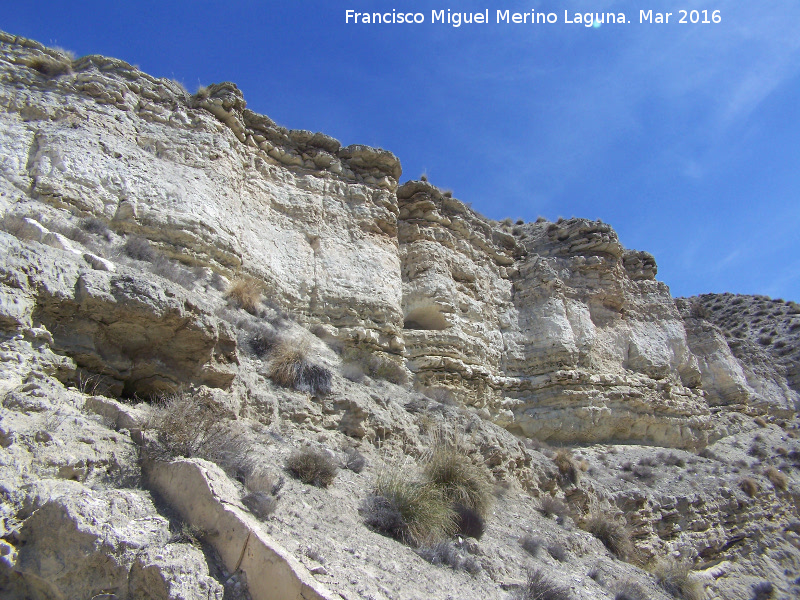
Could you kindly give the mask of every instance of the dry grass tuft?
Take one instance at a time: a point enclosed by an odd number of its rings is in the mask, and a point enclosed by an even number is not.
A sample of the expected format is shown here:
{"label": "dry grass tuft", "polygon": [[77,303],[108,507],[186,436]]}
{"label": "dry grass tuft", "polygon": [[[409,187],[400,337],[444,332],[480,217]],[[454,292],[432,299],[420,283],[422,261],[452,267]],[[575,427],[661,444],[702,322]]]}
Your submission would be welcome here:
{"label": "dry grass tuft", "polygon": [[72,59],[68,56],[54,57],[47,55],[40,55],[29,60],[27,66],[35,70],[46,77],[57,77],[72,72]]}
{"label": "dry grass tuft", "polygon": [[254,279],[237,278],[232,280],[225,293],[231,302],[235,305],[254,315],[258,315],[260,309],[262,294],[260,286]]}
{"label": "dry grass tuft", "polygon": [[771,466],[766,469],[764,473],[772,483],[775,488],[782,490],[786,490],[788,486],[788,479],[787,475],[783,473],[776,468]]}
{"label": "dry grass tuft", "polygon": [[750,477],[744,477],[739,481],[739,486],[749,497],[753,497],[760,491],[760,487],[757,481]]}
{"label": "dry grass tuft", "polygon": [[456,530],[456,513],[440,489],[432,485],[415,481],[403,473],[402,467],[393,467],[383,471],[379,476],[372,495],[367,498],[362,506],[366,524],[374,529],[406,543],[413,545],[433,544],[452,535]]}
{"label": "dry grass tuft", "polygon": [[323,451],[310,448],[304,448],[294,452],[286,461],[286,466],[287,470],[304,483],[314,485],[318,487],[326,487],[332,483],[336,475],[338,468],[332,457]]}
{"label": "dry grass tuft", "polygon": [[280,385],[315,394],[327,394],[331,391],[332,374],[327,368],[311,363],[308,357],[309,349],[307,343],[300,340],[284,338],[277,343],[270,354],[270,378]]}
{"label": "dry grass tuft", "polygon": [[640,584],[630,579],[626,579],[617,584],[613,589],[615,594],[614,600],[648,600],[649,595],[646,589]]}
{"label": "dry grass tuft", "polygon": [[625,523],[614,518],[610,513],[599,512],[592,512],[584,521],[583,528],[601,541],[611,553],[623,560],[628,560],[633,557],[634,549],[630,531]]}
{"label": "dry grass tuft", "polygon": [[147,239],[136,236],[130,236],[122,247],[124,254],[133,259],[146,262],[153,262],[156,258],[156,254]]}
{"label": "dry grass tuft", "polygon": [[516,595],[516,600],[571,600],[571,596],[568,589],[560,587],[546,576],[541,570],[536,569],[529,572],[526,584]]}
{"label": "dry grass tuft", "polygon": [[570,511],[566,504],[557,498],[550,496],[544,496],[540,501],[539,511],[544,515],[550,517],[555,516],[559,518],[562,518],[568,515]]}
{"label": "dry grass tuft", "polygon": [[666,591],[675,597],[685,600],[702,600],[705,596],[703,583],[692,575],[690,562],[678,561],[672,558],[666,558],[658,561],[652,566],[651,571],[654,575],[658,584]]}
{"label": "dry grass tuft", "polygon": [[563,481],[578,485],[580,470],[574,459],[570,450],[566,449],[559,449],[553,459],[559,471],[560,476]]}
{"label": "dry grass tuft", "polygon": [[459,447],[457,441],[448,441],[438,436],[424,467],[424,473],[428,481],[441,490],[445,498],[455,505],[460,505],[473,510],[484,518],[488,515],[494,500],[492,487],[486,468],[475,464]]}

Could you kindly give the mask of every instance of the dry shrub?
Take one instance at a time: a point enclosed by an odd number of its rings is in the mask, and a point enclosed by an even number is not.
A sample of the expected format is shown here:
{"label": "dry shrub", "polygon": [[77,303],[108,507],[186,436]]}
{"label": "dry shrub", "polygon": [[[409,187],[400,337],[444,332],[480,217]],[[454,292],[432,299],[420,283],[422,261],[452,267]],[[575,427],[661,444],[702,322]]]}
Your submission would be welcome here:
{"label": "dry shrub", "polygon": [[775,591],[774,585],[768,581],[763,581],[752,586],[753,600],[767,600],[774,597]]}
{"label": "dry shrub", "polygon": [[522,548],[532,556],[536,557],[541,549],[544,545],[544,541],[539,538],[526,534],[519,541]]}
{"label": "dry shrub", "polygon": [[122,247],[122,251],[129,257],[136,260],[147,262],[153,262],[156,258],[156,254],[147,239],[136,236],[130,236]]}
{"label": "dry shrub", "polygon": [[472,508],[464,506],[460,504],[455,504],[454,507],[457,517],[457,528],[459,533],[466,537],[471,537],[476,539],[480,539],[485,531],[485,519],[479,512]]}
{"label": "dry shrub", "polygon": [[771,466],[766,469],[764,473],[772,483],[775,488],[782,490],[786,490],[788,486],[788,479],[787,475],[783,473],[776,468]]}
{"label": "dry shrub", "polygon": [[754,497],[760,490],[760,486],[756,480],[750,477],[745,477],[740,480],[739,485],[742,490],[750,497]]}
{"label": "dry shrub", "polygon": [[625,579],[614,587],[614,600],[648,600],[649,595],[646,589],[641,584],[629,579]]}
{"label": "dry shrub", "polygon": [[480,564],[472,557],[464,554],[449,541],[443,541],[430,545],[420,547],[414,551],[422,558],[433,565],[445,565],[450,567],[455,570],[463,570],[473,575],[477,575],[481,569]]}
{"label": "dry shrub", "polygon": [[262,295],[260,286],[254,279],[239,278],[235,278],[228,287],[225,294],[233,304],[256,316],[259,313]]}
{"label": "dry shrub", "polygon": [[568,589],[560,586],[551,580],[539,569],[529,571],[526,585],[520,589],[516,596],[516,600],[571,600],[571,596]]}
{"label": "dry shrub", "polygon": [[567,449],[561,449],[556,452],[553,460],[559,471],[560,478],[564,481],[577,485],[579,478],[579,468],[573,458],[571,451]]}
{"label": "dry shrub", "polygon": [[441,436],[437,436],[430,454],[424,467],[424,473],[428,482],[441,490],[445,498],[455,505],[457,504],[473,510],[481,517],[487,516],[493,503],[493,491],[486,468],[475,464],[459,447],[457,441],[446,441]]}
{"label": "dry shrub", "polygon": [[[362,347],[352,347],[344,350],[342,354],[343,364],[343,375],[355,382],[365,374],[376,379],[382,379],[400,385],[407,383],[408,376],[403,366],[382,355]],[[349,375],[345,375],[345,369]]]}
{"label": "dry shrub", "polygon": [[346,451],[345,460],[345,467],[357,474],[362,472],[366,464],[366,459],[357,449],[353,448]]}
{"label": "dry shrub", "polygon": [[540,507],[539,509],[541,513],[548,517],[555,516],[561,518],[565,517],[569,513],[569,509],[565,503],[558,499],[551,496],[545,496],[540,501]]}
{"label": "dry shrub", "polygon": [[314,394],[326,394],[330,392],[332,377],[331,373],[327,368],[311,363],[308,358],[308,346],[305,342],[293,339],[284,338],[277,343],[271,353],[269,377],[279,385]]}
{"label": "dry shrub", "polygon": [[286,466],[287,470],[304,483],[314,485],[318,487],[327,487],[335,478],[338,468],[333,459],[325,452],[311,448],[303,448],[292,453],[286,462]]}
{"label": "dry shrub", "polygon": [[160,399],[151,409],[151,413],[148,419],[147,428],[156,431],[157,445],[150,449],[151,457],[159,459],[170,459],[177,456],[186,457],[200,457],[213,460],[230,437],[225,425],[223,412],[218,406],[196,399],[187,393],[179,393]]}
{"label": "dry shrub", "polygon": [[691,564],[686,561],[678,561],[670,557],[662,559],[656,562],[651,569],[658,584],[667,592],[677,598],[685,600],[703,600],[705,595],[703,583],[691,574]]}
{"label": "dry shrub", "polygon": [[66,56],[54,57],[47,55],[42,55],[31,58],[26,65],[47,77],[57,77],[72,72],[72,61],[70,57]]}
{"label": "dry shrub", "polygon": [[260,520],[264,520],[276,510],[278,499],[267,492],[259,491],[251,491],[242,498],[242,502],[246,508]]}
{"label": "dry shrub", "polygon": [[278,339],[276,331],[271,327],[262,324],[256,327],[248,336],[246,340],[247,345],[253,355],[259,358],[265,357],[275,345]]}
{"label": "dry shrub", "polygon": [[633,556],[634,548],[631,537],[631,534],[626,524],[616,519],[609,513],[597,511],[591,513],[584,521],[584,529],[589,532],[601,541],[611,553],[623,560],[628,560]]}
{"label": "dry shrub", "polygon": [[432,544],[448,537],[456,531],[456,513],[440,489],[432,485],[415,481],[403,473],[402,467],[393,467],[385,470],[379,476],[372,495],[367,498],[362,506],[366,524],[374,529],[401,541],[414,545]]}
{"label": "dry shrub", "polygon": [[83,219],[81,223],[81,228],[85,231],[92,234],[97,235],[103,238],[107,241],[111,241],[111,233],[108,227],[104,221],[90,216],[89,218]]}

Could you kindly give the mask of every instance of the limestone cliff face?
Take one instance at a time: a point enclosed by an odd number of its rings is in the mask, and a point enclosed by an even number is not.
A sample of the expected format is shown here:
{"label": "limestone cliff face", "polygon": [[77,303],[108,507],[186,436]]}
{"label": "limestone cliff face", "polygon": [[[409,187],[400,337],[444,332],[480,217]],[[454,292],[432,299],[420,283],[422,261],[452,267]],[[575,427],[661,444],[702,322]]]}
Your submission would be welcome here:
{"label": "limestone cliff face", "polygon": [[[708,404],[747,403],[755,391],[740,359],[721,337],[700,340],[695,325],[679,313],[666,285],[655,280],[656,265],[649,253],[624,250],[610,225],[579,219],[506,226],[485,218],[425,181],[399,184],[400,162],[389,152],[356,145],[344,147],[325,134],[285,129],[248,109],[240,91],[230,82],[211,86],[192,96],[172,81],[154,79],[123,62],[99,56],[87,56],[60,69],[42,68],[43,61],[64,61],[64,57],[36,43],[2,34],[0,68],[0,211],[8,227],[66,254],[7,265],[2,294],[21,313],[19,319],[4,317],[11,329],[72,318],[77,326],[67,334],[54,333],[56,347],[83,368],[110,376],[119,388],[145,393],[165,389],[183,379],[223,388],[230,384],[236,364],[235,341],[214,316],[214,304],[198,309],[177,290],[162,302],[173,319],[158,337],[190,336],[177,345],[194,349],[186,354],[135,335],[141,321],[161,316],[136,314],[136,297],[157,298],[161,294],[99,255],[75,250],[61,232],[80,219],[94,218],[110,228],[110,235],[145,238],[164,257],[223,278],[255,278],[272,304],[289,312],[305,325],[320,325],[343,344],[360,346],[406,366],[420,386],[444,388],[515,433],[563,442],[638,441],[680,447],[700,447],[715,435]],[[91,307],[100,301],[113,305],[120,314],[112,324]],[[61,271],[34,266],[37,260],[61,264]],[[18,270],[33,269],[25,281],[13,281]],[[764,383],[759,397],[774,395]]]}

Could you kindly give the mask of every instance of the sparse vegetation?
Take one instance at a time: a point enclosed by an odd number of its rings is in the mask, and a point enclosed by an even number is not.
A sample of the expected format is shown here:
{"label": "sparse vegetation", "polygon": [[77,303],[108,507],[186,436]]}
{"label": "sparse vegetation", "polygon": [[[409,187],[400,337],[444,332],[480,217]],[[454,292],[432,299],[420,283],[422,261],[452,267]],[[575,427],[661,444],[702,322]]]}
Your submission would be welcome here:
{"label": "sparse vegetation", "polygon": [[546,576],[541,570],[536,569],[530,571],[525,586],[520,589],[516,596],[516,600],[571,600],[571,596],[569,590],[558,585]]}
{"label": "sparse vegetation", "polygon": [[519,541],[522,548],[532,556],[536,557],[541,549],[544,545],[544,542],[539,538],[526,534]]}
{"label": "sparse vegetation", "polygon": [[560,562],[563,562],[567,560],[567,552],[563,545],[560,545],[556,543],[552,543],[547,546],[548,553],[556,560]]}
{"label": "sparse vegetation", "polygon": [[277,506],[277,499],[269,493],[261,491],[251,491],[242,498],[242,502],[258,519],[265,520],[268,516],[274,512]]}
{"label": "sparse vegetation", "polygon": [[580,472],[579,467],[573,458],[571,451],[567,449],[561,449],[556,452],[553,460],[559,470],[559,474],[562,481],[577,485],[579,480]]}
{"label": "sparse vegetation", "polygon": [[788,486],[788,479],[787,475],[783,473],[776,468],[771,466],[766,469],[764,473],[776,489],[786,490]]}
{"label": "sparse vegetation", "polygon": [[269,376],[277,384],[313,394],[326,394],[330,392],[332,379],[332,375],[329,369],[310,362],[308,355],[308,345],[302,341],[288,338],[283,338],[275,345],[270,354],[270,365]]}
{"label": "sparse vegetation", "polygon": [[614,600],[648,600],[648,592],[638,583],[627,578],[615,586],[613,590],[615,594]]}
{"label": "sparse vegetation", "polygon": [[759,583],[752,586],[753,600],[768,600],[774,597],[775,591],[775,587],[770,581],[764,581]]}
{"label": "sparse vegetation", "polygon": [[273,328],[262,324],[257,326],[254,330],[250,332],[246,339],[247,346],[253,355],[259,358],[262,358],[267,355],[277,342],[278,336],[277,332]]}
{"label": "sparse vegetation", "polygon": [[485,467],[476,465],[459,447],[457,440],[451,441],[445,440],[442,436],[438,436],[424,468],[425,476],[430,483],[440,489],[448,501],[473,510],[482,518],[488,514],[493,502],[492,487]]}
{"label": "sparse vegetation", "polygon": [[701,581],[694,577],[691,572],[691,565],[686,561],[679,561],[672,558],[665,558],[656,562],[651,570],[655,577],[658,584],[667,592],[677,598],[684,600],[702,600],[704,596],[704,587]]}
{"label": "sparse vegetation", "polygon": [[562,518],[568,514],[569,510],[566,504],[557,498],[550,496],[544,496],[540,501],[540,512],[546,516],[550,517],[554,516]]}
{"label": "sparse vegetation", "polygon": [[32,58],[28,61],[27,66],[45,76],[52,78],[71,73],[72,71],[72,58],[66,55],[55,57],[43,54]]}
{"label": "sparse vegetation", "polygon": [[750,477],[744,477],[739,481],[739,486],[742,490],[746,494],[750,497],[754,497],[760,490],[760,486],[756,480]]}
{"label": "sparse vegetation", "polygon": [[152,458],[169,460],[174,457],[200,457],[212,459],[229,436],[223,425],[223,412],[218,406],[198,399],[187,393],[177,393],[160,399],[152,406],[147,428],[152,429],[156,432],[157,444],[149,449]]}
{"label": "sparse vegetation", "polygon": [[81,220],[81,227],[84,231],[101,237],[107,241],[111,241],[111,233],[106,223],[99,219],[92,217]]}
{"label": "sparse vegetation", "polygon": [[599,511],[594,511],[585,519],[583,528],[601,541],[611,553],[623,560],[630,560],[633,556],[634,548],[631,537],[631,534],[626,524],[608,513]]}
{"label": "sparse vegetation", "polygon": [[389,358],[383,355],[363,347],[351,347],[344,350],[342,356],[343,361],[342,368],[342,375],[353,381],[360,381],[364,374],[376,379],[382,379],[401,386],[407,382],[407,373],[403,367]]}
{"label": "sparse vegetation", "polygon": [[366,499],[362,506],[366,524],[376,530],[411,545],[432,544],[448,537],[454,533],[457,525],[455,511],[438,487],[414,480],[402,472],[401,468],[394,467],[385,470],[379,475],[373,494]]}
{"label": "sparse vegetation", "polygon": [[156,254],[147,239],[136,236],[130,236],[122,247],[123,253],[132,259],[147,262],[151,262],[155,260]]}
{"label": "sparse vegetation", "polygon": [[357,449],[351,448],[346,452],[345,463],[345,467],[355,473],[361,473],[366,465],[366,459]]}
{"label": "sparse vegetation", "polygon": [[421,558],[434,565],[445,565],[450,567],[455,570],[463,570],[473,575],[477,575],[481,571],[481,566],[473,557],[465,555],[461,552],[449,541],[441,541],[435,544],[418,547],[415,551]]}
{"label": "sparse vegetation", "polygon": [[338,468],[332,457],[323,451],[306,447],[292,453],[286,461],[286,469],[298,479],[304,483],[320,487],[328,487],[335,478]]}
{"label": "sparse vegetation", "polygon": [[259,315],[262,294],[260,286],[255,280],[246,278],[239,277],[232,280],[225,293],[231,303],[254,315]]}

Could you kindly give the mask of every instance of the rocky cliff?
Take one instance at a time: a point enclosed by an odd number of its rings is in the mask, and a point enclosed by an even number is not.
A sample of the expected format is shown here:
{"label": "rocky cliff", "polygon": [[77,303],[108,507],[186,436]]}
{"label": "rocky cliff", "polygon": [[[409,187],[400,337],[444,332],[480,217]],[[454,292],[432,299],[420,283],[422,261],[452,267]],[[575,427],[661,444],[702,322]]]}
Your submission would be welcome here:
{"label": "rocky cliff", "polygon": [[[341,143],[321,133],[286,129],[251,111],[234,83],[213,84],[191,95],[173,81],[155,79],[122,61],[101,56],[73,57],[0,32],[0,268],[2,515],[0,587],[13,597],[195,598],[240,597],[444,598],[457,586],[461,597],[520,595],[529,563],[555,565],[563,585],[582,598],[614,597],[622,580],[656,598],[671,592],[668,584],[613,556],[583,527],[604,506],[633,532],[638,564],[679,556],[711,596],[748,599],[758,585],[784,595],[798,593],[797,460],[794,425],[800,395],[797,304],[756,297],[713,295],[674,300],[648,253],[624,249],[609,224],[579,219],[514,224],[489,220],[425,180],[400,183],[401,162],[388,151]],[[478,568],[448,570],[427,564],[407,547],[365,528],[359,510],[387,460],[423,461],[432,436],[455,435],[472,461],[488,469],[501,494],[483,540],[456,548]],[[292,448],[318,445],[345,463],[357,446],[373,469],[343,472],[327,491],[289,479],[276,511],[260,523],[243,486],[254,465],[231,467],[231,454],[263,457],[276,480]],[[185,450],[171,463],[151,450],[164,433],[154,402],[177,393],[213,410],[237,450]],[[274,347],[289,339],[315,359],[293,390],[279,384]],[[514,541],[527,531],[569,550],[531,557]],[[546,443],[583,447],[574,462],[564,463]],[[538,514],[546,497],[565,506],[558,523]],[[42,535],[48,523],[59,523],[54,543]],[[180,521],[206,532],[201,536],[180,529]],[[418,582],[403,583],[409,569],[419,574]]]}

